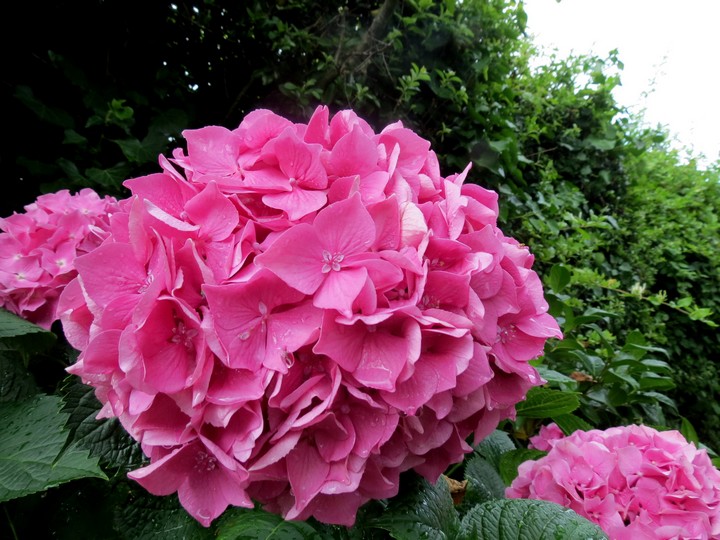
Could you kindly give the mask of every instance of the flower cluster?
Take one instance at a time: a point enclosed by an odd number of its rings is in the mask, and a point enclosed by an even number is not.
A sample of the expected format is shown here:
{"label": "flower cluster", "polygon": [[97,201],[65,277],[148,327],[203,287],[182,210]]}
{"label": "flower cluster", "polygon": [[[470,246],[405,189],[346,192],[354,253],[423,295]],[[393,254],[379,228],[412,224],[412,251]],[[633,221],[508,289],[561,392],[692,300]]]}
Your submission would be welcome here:
{"label": "flower cluster", "polygon": [[677,431],[659,431],[646,426],[631,425],[604,430],[578,431],[567,437],[557,437],[552,430],[535,442],[547,443],[549,450],[547,455],[535,461],[527,461],[520,465],[518,476],[505,493],[509,498],[527,498],[551,501],[569,508],[599,525],[614,540],[712,539],[720,537],[720,472],[713,466],[706,451],[690,443]]}
{"label": "flower cluster", "polygon": [[497,229],[497,194],[465,181],[467,171],[442,178],[431,144],[397,122],[377,133],[350,109],[333,115],[321,105],[306,124],[295,123],[268,110],[253,110],[234,131],[216,126],[184,131],[188,151],[177,149],[171,159],[160,156],[161,172],[124,182],[132,193],[111,220],[111,235],[99,248],[75,261],[80,275],[62,293],[60,309],[65,335],[82,352],[70,371],[95,387],[106,417],[116,416],[140,444],[151,463],[129,475],[155,495],[177,492],[184,507],[206,526],[229,505],[251,506],[253,500],[289,519],[316,518],[322,522],[352,525],[358,508],[368,500],[396,495],[400,472],[413,469],[432,481],[470,450],[466,437],[483,438],[513,412],[530,388],[544,382],[528,361],[540,355],[548,337],[561,337],[556,321],[550,316],[529,250]]}
{"label": "flower cluster", "polygon": [[98,247],[108,235],[109,215],[117,210],[117,200],[108,196],[102,198],[92,190],[86,188],[73,195],[68,190],[42,195],[33,203],[25,206],[25,213],[16,213],[0,220],[0,282],[0,306],[46,329],[57,319],[56,310],[59,295],[66,285],[76,276],[74,261],[77,256],[87,253]]}

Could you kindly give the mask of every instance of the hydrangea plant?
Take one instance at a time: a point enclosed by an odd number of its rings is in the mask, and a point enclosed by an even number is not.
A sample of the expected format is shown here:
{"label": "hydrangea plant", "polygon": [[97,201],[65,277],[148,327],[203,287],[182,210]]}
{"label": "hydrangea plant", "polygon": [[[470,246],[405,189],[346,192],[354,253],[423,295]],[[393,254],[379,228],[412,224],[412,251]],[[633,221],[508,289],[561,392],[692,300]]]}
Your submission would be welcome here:
{"label": "hydrangea plant", "polygon": [[508,498],[538,499],[557,503],[571,509],[602,527],[613,540],[665,540],[682,538],[711,539],[720,537],[720,473],[713,465],[706,451],[688,442],[679,431],[661,431],[642,425],[615,427],[604,430],[577,431],[565,438],[556,425],[552,424],[530,442],[539,450],[548,450],[547,455],[535,461],[526,461],[520,465],[517,477],[506,491]]}
{"label": "hydrangea plant", "polygon": [[64,288],[76,275],[74,261],[76,257],[94,250],[108,236],[109,216],[118,209],[116,199],[110,196],[100,197],[93,189],[86,188],[75,194],[65,190],[39,196],[35,202],[25,206],[25,211],[0,219],[0,306],[48,330],[57,317],[56,308],[59,296]]}
{"label": "hydrangea plant", "polygon": [[369,500],[395,496],[401,472],[413,470],[432,482],[472,450],[469,437],[478,442],[494,430],[502,419],[515,417],[515,405],[544,380],[529,362],[541,354],[547,338],[561,336],[556,321],[550,316],[529,250],[497,228],[497,194],[465,180],[470,169],[443,178],[430,143],[398,122],[376,132],[350,109],[332,115],[321,105],[307,123],[295,123],[268,110],[253,110],[234,130],[213,126],[184,131],[187,148],[159,158],[160,172],[124,182],[132,194],[108,211],[92,250],[75,250],[74,269],[51,312],[61,319],[65,337],[81,354],[68,370],[93,387],[103,407],[99,417],[116,417],[141,446],[149,462],[129,475],[156,496],[177,493],[182,506],[206,527],[229,506],[252,507],[255,502],[287,519],[353,525],[358,508]]}

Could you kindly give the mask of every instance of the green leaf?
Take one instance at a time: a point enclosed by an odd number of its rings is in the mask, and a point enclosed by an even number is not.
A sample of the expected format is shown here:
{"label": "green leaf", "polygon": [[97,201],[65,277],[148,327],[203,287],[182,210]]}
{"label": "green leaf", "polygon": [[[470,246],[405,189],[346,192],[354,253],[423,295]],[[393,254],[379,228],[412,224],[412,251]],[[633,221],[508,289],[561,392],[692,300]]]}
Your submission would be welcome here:
{"label": "green leaf", "polygon": [[118,164],[112,167],[104,169],[94,168],[90,168],[85,171],[86,176],[93,182],[107,188],[112,188],[116,189],[128,178],[130,170],[126,164]]}
{"label": "green leaf", "polygon": [[680,431],[687,441],[698,445],[699,439],[696,431],[693,425],[688,419],[681,415],[681,422]]}
{"label": "green leaf", "polygon": [[543,365],[541,365],[536,367],[541,377],[549,383],[566,384],[574,387],[577,385],[577,381],[566,375],[557,371],[550,369]]}
{"label": "green leaf", "polygon": [[55,334],[44,329],[19,317],[3,309],[0,312],[0,342],[9,348],[25,353],[35,353],[47,350],[55,343],[56,339]]}
{"label": "green leaf", "polygon": [[613,149],[616,144],[614,140],[604,139],[599,138],[595,137],[587,137],[585,140],[588,144],[596,149],[604,151],[608,151]]}
{"label": "green leaf", "polygon": [[138,487],[133,494],[129,503],[117,508],[114,521],[114,529],[123,540],[210,540],[214,538],[211,529],[205,528],[193,518],[180,505],[176,496],[156,497]]}
{"label": "green leaf", "polygon": [[217,533],[217,540],[292,540],[319,539],[320,535],[314,528],[305,522],[293,521],[285,521],[281,516],[269,513],[259,509],[250,510],[236,508],[225,513],[218,524]]}
{"label": "green leaf", "polygon": [[68,416],[61,412],[62,401],[58,397],[39,395],[21,402],[0,403],[0,502],[42,491],[68,481],[87,477],[106,478],[103,472],[98,468],[97,461],[88,457],[87,452],[74,445],[65,448],[69,433],[63,429]]}
{"label": "green leaf", "polygon": [[62,171],[71,182],[79,183],[84,185],[86,181],[75,163],[65,158],[60,158],[55,161]]}
{"label": "green leaf", "polygon": [[567,268],[561,265],[555,265],[550,269],[549,280],[549,284],[552,291],[559,294],[570,282],[571,278],[571,273]]}
{"label": "green leaf", "polygon": [[516,405],[517,415],[529,418],[548,418],[559,415],[570,413],[577,409],[580,405],[577,393],[566,392],[540,387],[535,387],[529,391],[525,400]]}
{"label": "green leaf", "polygon": [[565,435],[569,435],[578,430],[589,431],[594,427],[581,418],[573,414],[554,415],[551,419],[558,425]]}
{"label": "green leaf", "polygon": [[88,139],[80,134],[76,131],[72,129],[65,129],[64,135],[63,144],[76,145],[80,146],[84,146],[88,143]]}
{"label": "green leaf", "polygon": [[548,453],[536,449],[518,448],[518,449],[505,453],[501,458],[499,466],[499,473],[505,485],[509,486],[518,474],[518,468],[521,463],[530,460],[536,460],[546,455]]}
{"label": "green leaf", "polygon": [[372,521],[370,525],[388,531],[391,537],[397,540],[416,540],[420,538],[439,540],[455,538],[459,527],[459,519],[452,500],[447,482],[441,478],[434,486],[421,477],[414,475],[409,483],[401,486],[402,495],[391,499],[385,513]]}
{"label": "green leaf", "polygon": [[475,449],[477,453],[488,461],[494,468],[498,468],[502,454],[515,449],[515,445],[507,432],[500,430],[495,430],[482,441]]}
{"label": "green leaf", "polygon": [[133,138],[131,139],[117,140],[113,140],[120,148],[129,162],[142,164],[149,162],[157,158],[159,152],[153,147],[147,146],[137,139]]}
{"label": "green leaf", "polygon": [[66,111],[59,108],[47,106],[35,97],[31,89],[26,86],[17,86],[15,92],[15,97],[36,114],[42,120],[65,129],[72,129],[74,126],[74,118]]}
{"label": "green leaf", "polygon": [[72,376],[62,388],[63,397],[65,404],[63,409],[69,416],[66,426],[70,432],[71,439],[81,447],[89,450],[91,456],[99,458],[101,464],[116,468],[130,470],[142,466],[144,457],[139,445],[125,430],[117,418],[105,419],[95,419],[101,407],[100,402],[96,399],[93,388],[82,383],[79,378]]}
{"label": "green leaf", "polygon": [[605,533],[596,525],[571,510],[552,502],[526,499],[503,499],[483,503],[470,510],[462,519],[459,538],[470,538],[481,540],[594,540],[607,539]]}
{"label": "green leaf", "polygon": [[15,402],[23,400],[32,396],[38,393],[38,388],[32,375],[25,368],[21,357],[16,351],[0,351],[0,402]]}
{"label": "green leaf", "polygon": [[467,481],[466,492],[463,503],[475,504],[505,497],[505,484],[497,471],[490,463],[480,456],[476,455],[468,460],[465,466],[464,476]]}

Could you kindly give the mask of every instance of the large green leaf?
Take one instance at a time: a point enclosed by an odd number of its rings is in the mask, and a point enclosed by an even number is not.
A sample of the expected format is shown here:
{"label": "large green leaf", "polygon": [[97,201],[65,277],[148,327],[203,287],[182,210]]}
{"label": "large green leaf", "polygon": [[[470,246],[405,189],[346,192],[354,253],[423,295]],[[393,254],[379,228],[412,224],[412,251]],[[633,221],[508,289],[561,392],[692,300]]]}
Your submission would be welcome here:
{"label": "large green leaf", "polygon": [[495,430],[476,447],[476,452],[488,461],[491,465],[497,469],[502,454],[515,449],[516,447],[508,433],[501,430]]}
{"label": "large green leaf", "polygon": [[101,407],[100,403],[96,398],[92,387],[82,384],[78,378],[73,376],[66,383],[62,389],[63,397],[65,404],[63,410],[69,414],[66,426],[70,431],[73,441],[80,446],[90,451],[90,455],[98,458],[102,464],[115,468],[130,470],[141,466],[143,461],[144,457],[139,445],[125,430],[117,418],[107,419],[97,419],[96,417]]}
{"label": "large green leaf", "polygon": [[552,502],[524,499],[503,499],[483,503],[470,510],[462,519],[459,538],[466,540],[585,540],[607,539],[605,533],[597,526],[571,510]]}
{"label": "large green leaf", "polygon": [[71,443],[67,448],[68,432],[63,428],[68,416],[61,411],[62,402],[58,397],[39,395],[24,401],[0,403],[0,502],[23,496],[50,488],[72,480],[88,477],[107,478],[97,465],[97,460],[89,458],[86,451]]}
{"label": "large green leaf", "polygon": [[570,413],[577,409],[580,404],[577,394],[569,392],[564,392],[541,387],[536,387],[529,390],[526,400],[517,404],[516,409],[518,416],[522,416],[530,418],[549,418],[558,415]]}
{"label": "large green leaf", "polygon": [[114,521],[114,529],[123,540],[209,540],[213,538],[212,530],[204,527],[187,513],[180,505],[176,496],[156,497],[139,488],[131,494],[130,503],[117,508]]}
{"label": "large green leaf", "polygon": [[467,481],[466,492],[464,500],[465,503],[476,504],[495,499],[503,498],[505,495],[505,484],[495,468],[487,461],[481,457],[476,455],[468,460],[465,466],[464,476]]}
{"label": "large green leaf", "polygon": [[372,526],[388,531],[391,537],[397,540],[416,540],[421,538],[437,540],[452,539],[456,537],[460,523],[457,513],[454,507],[447,482],[441,478],[434,486],[421,477],[413,477],[411,481],[403,485],[401,489],[403,494],[390,500],[389,504],[385,513],[371,522]]}
{"label": "large green leaf", "polygon": [[315,540],[320,538],[319,533],[307,523],[295,521],[285,521],[281,516],[260,510],[233,509],[223,516],[217,527],[217,540]]}
{"label": "large green leaf", "polygon": [[572,414],[564,414],[562,415],[557,415],[552,417],[552,420],[558,425],[565,435],[569,435],[578,430],[588,431],[594,428],[583,419]]}
{"label": "large green leaf", "polygon": [[30,353],[44,351],[53,345],[56,340],[56,335],[3,309],[0,309],[0,341],[4,347],[18,350],[24,353]]}
{"label": "large green leaf", "polygon": [[0,351],[0,402],[15,402],[23,400],[32,396],[38,393],[38,389],[34,379],[24,366],[20,354],[15,351]]}
{"label": "large green leaf", "polygon": [[499,471],[501,478],[505,485],[510,485],[517,476],[519,464],[529,460],[536,460],[546,455],[546,452],[534,449],[522,448],[505,453],[500,460]]}

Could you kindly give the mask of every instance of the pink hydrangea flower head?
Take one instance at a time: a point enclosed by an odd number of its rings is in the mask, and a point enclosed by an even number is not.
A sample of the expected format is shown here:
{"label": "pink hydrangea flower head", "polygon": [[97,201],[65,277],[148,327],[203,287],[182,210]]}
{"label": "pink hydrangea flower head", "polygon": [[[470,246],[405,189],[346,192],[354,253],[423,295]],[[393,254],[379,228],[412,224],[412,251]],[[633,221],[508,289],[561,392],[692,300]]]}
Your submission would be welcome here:
{"label": "pink hydrangea flower head", "polygon": [[[76,259],[77,276],[64,289],[57,307],[69,340],[81,353],[69,371],[94,387],[105,417],[116,417],[141,445],[150,463],[130,475],[154,494],[177,493],[186,510],[206,526],[229,505],[249,506],[253,500],[289,519],[314,519],[351,526],[361,504],[398,493],[400,473],[413,469],[432,481],[469,451],[468,436],[481,440],[503,419],[514,416],[515,404],[543,380],[528,361],[541,354],[546,339],[561,336],[557,324],[549,314],[528,248],[505,236],[497,227],[497,194],[466,182],[471,168],[444,178],[429,142],[398,122],[377,132],[350,109],[331,115],[328,107],[319,107],[307,124],[293,122],[267,110],[252,111],[235,130],[214,125],[185,132],[187,147],[160,159],[161,172],[124,182],[132,195],[121,203],[100,246]],[[30,225],[24,215],[17,218],[18,238]]]}
{"label": "pink hydrangea flower head", "polygon": [[669,539],[688,538],[709,540],[720,537],[720,472],[713,465],[706,451],[688,442],[678,431],[660,431],[641,425],[615,427],[604,430],[578,431],[566,437],[559,436],[553,423],[530,441],[537,448],[546,447],[547,455],[535,461],[524,462],[518,469],[518,476],[506,490],[507,497],[548,500],[568,507],[597,524],[614,540],[635,539]]}
{"label": "pink hydrangea flower head", "polygon": [[74,263],[76,257],[91,251],[109,235],[110,216],[119,210],[117,201],[112,197],[101,197],[91,189],[87,188],[73,194],[66,190],[39,196],[35,202],[25,206],[25,211],[0,220],[0,306],[46,329],[58,318],[56,311],[59,296],[64,288],[76,275]]}

